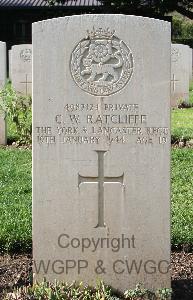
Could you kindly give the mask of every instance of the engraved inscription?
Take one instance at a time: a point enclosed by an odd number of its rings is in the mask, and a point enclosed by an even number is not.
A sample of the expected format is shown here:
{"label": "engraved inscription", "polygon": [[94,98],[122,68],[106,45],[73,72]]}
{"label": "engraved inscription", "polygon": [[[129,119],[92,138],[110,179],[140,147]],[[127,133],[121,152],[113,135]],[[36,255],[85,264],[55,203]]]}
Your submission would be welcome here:
{"label": "engraved inscription", "polygon": [[32,50],[27,48],[22,50],[21,50],[20,54],[20,58],[25,62],[31,62],[32,52]]}
{"label": "engraved inscription", "polygon": [[56,136],[53,136],[52,133],[52,128],[49,126],[43,126],[39,127],[36,127],[36,131],[38,135],[37,138],[38,143],[41,144],[55,144],[56,142]]}
{"label": "engraved inscription", "polygon": [[[63,111],[59,111],[57,115],[53,118],[53,122],[52,126],[44,126],[36,127],[37,138],[38,144],[72,144],[82,145],[87,144],[104,145],[109,146],[112,144],[121,144],[125,145],[129,143],[134,143],[138,145],[144,145],[150,147],[156,144],[163,145],[169,142],[169,129],[166,127],[158,127],[148,126],[150,117],[147,113],[142,111],[138,104],[115,104],[102,102],[102,104],[75,103],[67,104],[63,107]],[[105,112],[102,115],[101,112]]]}
{"label": "engraved inscription", "polygon": [[104,183],[119,183],[123,185],[124,172],[121,176],[113,177],[105,177],[104,174],[104,156],[107,151],[94,151],[97,153],[98,157],[98,176],[96,177],[83,176],[79,174],[78,175],[78,186],[83,183],[98,183],[98,223],[95,228],[100,227],[106,227],[104,219]]}
{"label": "engraved inscription", "polygon": [[128,47],[124,42],[114,35],[114,31],[110,31],[109,28],[105,29],[100,28],[96,30],[93,27],[93,31],[89,32],[87,38],[81,40],[76,46],[72,53],[70,61],[70,66],[72,77],[78,86],[89,94],[100,96],[106,96],[117,92],[123,88],[127,84],[131,77],[133,72],[133,56],[130,49]]}

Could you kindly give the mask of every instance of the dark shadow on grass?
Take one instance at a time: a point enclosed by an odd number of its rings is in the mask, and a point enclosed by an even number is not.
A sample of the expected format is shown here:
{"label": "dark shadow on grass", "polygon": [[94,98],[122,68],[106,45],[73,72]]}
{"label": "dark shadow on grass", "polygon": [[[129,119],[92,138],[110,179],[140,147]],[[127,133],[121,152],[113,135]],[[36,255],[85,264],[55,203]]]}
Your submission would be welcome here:
{"label": "dark shadow on grass", "polygon": [[172,289],[173,291],[172,300],[193,300],[193,280],[191,279],[183,279],[185,280],[179,279],[181,280],[173,280],[172,283]]}
{"label": "dark shadow on grass", "polygon": [[192,108],[193,107],[193,103],[192,103],[183,102],[179,104],[178,107],[179,108]]}
{"label": "dark shadow on grass", "polygon": [[4,241],[2,243],[0,240],[0,255],[7,254],[13,255],[16,254],[21,254],[25,253],[28,254],[32,253],[32,243],[31,238],[30,240],[22,241],[15,241],[8,245],[6,245]]}

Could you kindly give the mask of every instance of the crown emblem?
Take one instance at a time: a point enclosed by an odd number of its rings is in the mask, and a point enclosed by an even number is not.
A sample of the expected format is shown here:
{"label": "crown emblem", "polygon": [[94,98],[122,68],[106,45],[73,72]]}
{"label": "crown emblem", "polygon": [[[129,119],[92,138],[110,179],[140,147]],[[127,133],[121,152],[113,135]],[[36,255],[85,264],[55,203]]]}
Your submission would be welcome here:
{"label": "crown emblem", "polygon": [[92,31],[87,30],[87,32],[88,38],[93,40],[94,39],[112,39],[113,36],[115,32],[115,30],[112,30],[112,32],[109,28],[105,29],[100,28],[96,29],[95,30],[94,26]]}
{"label": "crown emblem", "polygon": [[70,67],[72,78],[79,87],[87,93],[96,96],[108,96],[117,92],[124,88],[131,78],[133,71],[133,56],[130,49],[120,38],[116,36],[116,31],[108,27],[96,27],[92,26],[86,33],[86,36],[77,43],[71,55],[70,62]]}

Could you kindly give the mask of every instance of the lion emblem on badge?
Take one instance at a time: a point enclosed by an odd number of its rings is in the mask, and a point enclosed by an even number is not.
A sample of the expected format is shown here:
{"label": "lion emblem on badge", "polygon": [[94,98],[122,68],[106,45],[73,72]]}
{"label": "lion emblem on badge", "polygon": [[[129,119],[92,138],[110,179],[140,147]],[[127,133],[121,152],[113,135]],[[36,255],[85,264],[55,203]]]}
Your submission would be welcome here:
{"label": "lion emblem on badge", "polygon": [[133,56],[130,49],[126,45],[124,42],[114,35],[115,32],[110,30],[109,28],[105,29],[100,28],[96,30],[94,28],[91,32],[87,30],[87,37],[79,42],[71,54],[70,66],[72,77],[79,87],[88,93],[99,96],[106,96],[117,92],[123,88],[131,78],[133,71]]}

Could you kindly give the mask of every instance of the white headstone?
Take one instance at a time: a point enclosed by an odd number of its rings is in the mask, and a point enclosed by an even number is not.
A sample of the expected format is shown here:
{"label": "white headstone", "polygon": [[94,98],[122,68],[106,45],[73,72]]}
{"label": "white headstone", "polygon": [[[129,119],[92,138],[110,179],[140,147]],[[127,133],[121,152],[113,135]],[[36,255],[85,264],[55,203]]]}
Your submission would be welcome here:
{"label": "white headstone", "polygon": [[[100,279],[121,291],[135,286],[139,281],[149,288],[170,287],[169,263],[170,259],[170,187],[169,170],[170,136],[169,132],[170,120],[169,106],[170,90],[170,56],[171,52],[170,31],[170,23],[142,17],[119,15],[83,15],[53,19],[33,24],[33,204],[33,251],[35,280],[64,280],[68,281],[79,280],[93,284]],[[48,269],[43,271],[41,263]]]}
{"label": "white headstone", "polygon": [[[6,82],[6,43],[4,42],[0,42],[0,90],[3,88]],[[0,103],[0,145],[6,145],[7,142],[6,127],[5,113],[3,109],[1,106],[2,104]]]}
{"label": "white headstone", "polygon": [[189,102],[189,89],[190,67],[190,53],[189,48],[187,45],[177,44],[172,44],[171,57],[171,106],[174,107],[178,105],[182,102]]}
{"label": "white headstone", "polygon": [[22,44],[20,45],[16,45],[11,48],[11,78],[13,87],[16,91],[25,95],[31,95],[32,83],[32,45],[28,44]]}
{"label": "white headstone", "polygon": [[11,48],[8,52],[9,68],[9,78],[11,81]]}
{"label": "white headstone", "polygon": [[192,81],[192,62],[193,64],[192,59],[192,48],[189,47],[189,55],[190,59],[189,64],[189,74],[190,84]]}
{"label": "white headstone", "polygon": [[193,48],[192,50],[192,72],[193,70]]}

